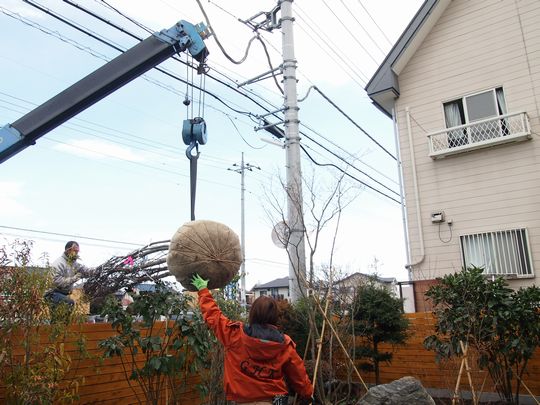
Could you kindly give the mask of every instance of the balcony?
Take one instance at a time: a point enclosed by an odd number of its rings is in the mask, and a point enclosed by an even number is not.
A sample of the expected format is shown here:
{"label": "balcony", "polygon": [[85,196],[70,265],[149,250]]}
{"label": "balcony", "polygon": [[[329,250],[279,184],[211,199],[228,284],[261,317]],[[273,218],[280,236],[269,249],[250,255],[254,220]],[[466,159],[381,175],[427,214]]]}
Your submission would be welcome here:
{"label": "balcony", "polygon": [[505,143],[527,140],[531,138],[531,133],[529,119],[525,112],[519,112],[499,116],[479,121],[442,130],[428,134],[429,145],[430,151],[429,156],[433,159],[437,159],[482,148],[489,147]]}

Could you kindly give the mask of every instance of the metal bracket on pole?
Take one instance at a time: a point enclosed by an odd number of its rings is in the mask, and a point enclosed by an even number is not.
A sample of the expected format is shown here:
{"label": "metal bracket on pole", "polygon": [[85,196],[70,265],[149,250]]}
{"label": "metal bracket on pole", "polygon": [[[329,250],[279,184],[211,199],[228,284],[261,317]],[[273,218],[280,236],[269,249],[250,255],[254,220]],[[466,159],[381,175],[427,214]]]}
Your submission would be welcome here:
{"label": "metal bracket on pole", "polygon": [[[240,20],[245,24],[251,27],[255,32],[259,29],[265,30],[269,32],[276,28],[280,28],[281,24],[277,17],[278,12],[281,10],[281,5],[279,4],[268,12],[260,12],[249,18],[245,20]],[[265,19],[259,22],[256,22],[256,19],[264,14]]]}
{"label": "metal bracket on pole", "polygon": [[275,72],[280,71],[276,74],[283,74],[282,64],[280,66],[259,75],[255,77],[237,85],[239,87],[241,87],[247,84],[249,84],[264,80],[271,77],[275,75]]}
{"label": "metal bracket on pole", "polygon": [[285,110],[285,106],[284,108],[277,109],[277,110],[266,113],[266,114],[259,115],[256,117],[260,119],[265,117],[267,117],[266,116],[275,114],[279,112],[283,112]]}
{"label": "metal bracket on pole", "polygon": [[256,131],[263,130],[268,130],[268,129],[276,127],[276,126],[284,123],[284,121],[280,121],[280,122],[269,124],[257,127],[254,127],[255,132]]}

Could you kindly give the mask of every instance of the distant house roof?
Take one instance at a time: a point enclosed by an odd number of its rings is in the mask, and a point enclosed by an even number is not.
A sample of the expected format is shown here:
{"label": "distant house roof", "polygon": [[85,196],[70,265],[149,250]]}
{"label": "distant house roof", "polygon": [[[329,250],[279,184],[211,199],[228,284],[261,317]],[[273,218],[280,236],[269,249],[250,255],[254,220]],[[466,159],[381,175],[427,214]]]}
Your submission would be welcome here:
{"label": "distant house roof", "polygon": [[396,279],[392,277],[380,277],[375,275],[371,275],[358,272],[356,272],[342,279],[335,282],[335,284],[341,284],[346,282],[350,280],[354,280],[355,278],[359,278],[367,280],[371,278],[372,278],[376,281],[382,284],[391,284],[396,282]]}
{"label": "distant house roof", "polygon": [[376,106],[384,113],[392,118],[392,112],[396,98],[400,96],[398,76],[401,72],[438,20],[452,0],[425,0],[423,4],[370,80],[365,87],[366,92]]}
{"label": "distant house roof", "polygon": [[252,290],[256,290],[274,288],[288,288],[289,286],[289,277],[287,276],[288,277],[279,278],[271,281],[264,284],[256,284],[252,289]]}

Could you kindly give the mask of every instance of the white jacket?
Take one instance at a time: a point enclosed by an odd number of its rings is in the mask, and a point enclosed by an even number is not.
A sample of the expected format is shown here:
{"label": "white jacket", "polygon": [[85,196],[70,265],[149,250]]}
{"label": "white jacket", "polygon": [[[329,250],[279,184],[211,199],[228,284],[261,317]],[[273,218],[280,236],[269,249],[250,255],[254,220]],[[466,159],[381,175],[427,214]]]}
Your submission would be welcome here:
{"label": "white jacket", "polygon": [[74,283],[82,277],[86,277],[93,272],[91,269],[77,262],[77,259],[73,260],[69,260],[65,253],[63,255],[54,261],[52,265],[53,275],[53,289],[67,295],[71,294]]}

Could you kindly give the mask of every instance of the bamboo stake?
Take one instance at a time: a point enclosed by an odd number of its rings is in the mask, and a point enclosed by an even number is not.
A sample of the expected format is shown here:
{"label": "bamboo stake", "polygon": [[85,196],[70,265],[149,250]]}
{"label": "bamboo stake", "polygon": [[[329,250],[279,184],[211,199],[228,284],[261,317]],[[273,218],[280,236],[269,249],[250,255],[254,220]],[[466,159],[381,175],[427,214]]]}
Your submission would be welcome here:
{"label": "bamboo stake", "polygon": [[348,359],[352,366],[356,374],[360,380],[367,392],[368,388],[357,369],[353,361],[350,357],[337,332],[334,328],[332,324],[324,312],[318,301],[316,297],[315,296],[315,301],[317,305],[317,306],[323,315],[329,326],[334,335],[338,341],[339,344],[345,354],[346,358]]}
{"label": "bamboo stake", "polygon": [[465,368],[467,373],[469,384],[471,388],[471,391],[473,399],[473,404],[477,405],[478,401],[477,400],[475,391],[474,386],[472,380],[471,371],[468,362],[468,342],[465,346],[462,341],[460,341],[460,345],[463,353],[463,359],[465,363]]}
{"label": "bamboo stake", "polygon": [[320,337],[317,342],[318,349],[317,354],[316,361],[314,369],[313,378],[313,388],[315,389],[317,378],[316,378],[322,350],[322,342],[324,337],[326,321],[327,311],[328,313],[328,307],[330,299],[327,299],[325,305],[324,316],[325,318],[322,325]]}
{"label": "bamboo stake", "polygon": [[464,365],[464,360],[462,357],[462,359],[458,376],[455,389],[454,394],[452,401],[452,405],[455,405],[458,398],[458,395],[461,377],[463,371]]}
{"label": "bamboo stake", "polygon": [[536,404],[538,404],[540,405],[540,403],[536,398],[536,397],[529,389],[525,384],[523,380],[516,374],[516,376],[520,381],[521,383],[525,388],[534,400],[535,400]]}

